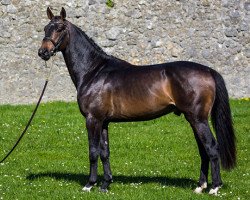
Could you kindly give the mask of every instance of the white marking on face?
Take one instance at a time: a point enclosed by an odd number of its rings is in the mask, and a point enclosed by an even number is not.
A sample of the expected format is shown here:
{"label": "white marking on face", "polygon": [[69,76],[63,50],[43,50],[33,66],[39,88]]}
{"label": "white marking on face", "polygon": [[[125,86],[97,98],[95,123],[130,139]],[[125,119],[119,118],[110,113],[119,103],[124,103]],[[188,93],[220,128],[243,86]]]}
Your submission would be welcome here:
{"label": "white marking on face", "polygon": [[108,143],[109,142],[105,141],[105,145],[108,145]]}

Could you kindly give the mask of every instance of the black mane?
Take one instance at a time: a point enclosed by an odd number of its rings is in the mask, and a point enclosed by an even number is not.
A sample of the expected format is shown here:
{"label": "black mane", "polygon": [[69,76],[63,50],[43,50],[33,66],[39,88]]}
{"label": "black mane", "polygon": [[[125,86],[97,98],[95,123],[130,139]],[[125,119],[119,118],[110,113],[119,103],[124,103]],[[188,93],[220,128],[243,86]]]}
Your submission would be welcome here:
{"label": "black mane", "polygon": [[90,44],[96,52],[97,53],[103,57],[105,58],[110,57],[101,47],[96,44],[94,40],[87,35],[82,29],[72,24],[73,26],[79,34],[83,36]]}

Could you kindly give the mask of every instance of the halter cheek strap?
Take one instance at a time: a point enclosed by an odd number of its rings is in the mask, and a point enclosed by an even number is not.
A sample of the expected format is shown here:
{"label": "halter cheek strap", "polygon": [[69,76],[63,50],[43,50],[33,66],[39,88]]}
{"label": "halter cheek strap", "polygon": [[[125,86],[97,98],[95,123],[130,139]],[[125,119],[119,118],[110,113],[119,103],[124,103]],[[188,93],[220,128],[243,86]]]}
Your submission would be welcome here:
{"label": "halter cheek strap", "polygon": [[51,37],[45,37],[44,36],[43,41],[50,41],[54,46],[53,50],[49,53],[51,53],[51,56],[53,56],[58,52],[59,48],[61,45],[65,36],[66,36],[67,32],[67,30],[64,30],[61,34],[58,40],[57,41],[56,43]]}

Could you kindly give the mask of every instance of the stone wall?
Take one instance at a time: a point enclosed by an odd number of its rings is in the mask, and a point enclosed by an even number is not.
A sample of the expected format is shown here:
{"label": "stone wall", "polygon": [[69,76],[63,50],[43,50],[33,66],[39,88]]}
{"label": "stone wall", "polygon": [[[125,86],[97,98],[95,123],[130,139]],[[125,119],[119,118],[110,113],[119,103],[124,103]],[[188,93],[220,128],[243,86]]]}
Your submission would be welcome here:
{"label": "stone wall", "polygon": [[[148,64],[166,62],[177,60],[188,60],[198,62],[209,66],[219,71],[225,77],[230,96],[235,98],[250,97],[250,1],[238,0],[162,0],[155,1],[151,0],[124,0],[120,1],[114,0],[115,4],[113,8],[106,7],[105,0],[73,0],[69,1],[19,0],[0,0],[0,104],[10,103],[14,104],[36,102],[43,85],[46,72],[43,61],[36,55],[44,35],[43,28],[48,22],[46,11],[47,6],[51,6],[54,12],[58,15],[62,6],[66,8],[68,20],[79,26],[91,37],[108,53],[136,64]],[[62,100],[75,100],[76,93],[69,76],[61,54],[59,53],[51,64],[53,68],[50,82],[44,98],[45,101]]]}

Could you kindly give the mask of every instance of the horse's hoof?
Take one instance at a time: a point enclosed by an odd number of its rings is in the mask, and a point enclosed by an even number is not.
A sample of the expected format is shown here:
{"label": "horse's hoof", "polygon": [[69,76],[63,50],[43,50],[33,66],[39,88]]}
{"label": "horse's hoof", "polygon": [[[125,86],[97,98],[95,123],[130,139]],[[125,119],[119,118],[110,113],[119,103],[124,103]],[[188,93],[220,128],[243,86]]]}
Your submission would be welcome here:
{"label": "horse's hoof", "polygon": [[105,193],[109,192],[108,191],[108,189],[102,188],[100,188],[100,192]]}
{"label": "horse's hoof", "polygon": [[95,184],[93,184],[87,183],[83,189],[81,189],[85,192],[90,192],[93,187]]}
{"label": "horse's hoof", "polygon": [[212,189],[214,188],[210,189],[209,193],[210,195],[214,195],[217,196],[218,194],[219,188],[221,187],[215,187],[217,188]]}
{"label": "horse's hoof", "polygon": [[200,187],[197,187],[194,191],[194,193],[199,194],[201,194],[203,190],[207,188],[207,182],[203,183]]}
{"label": "horse's hoof", "polygon": [[87,187],[85,186],[82,190],[85,192],[90,192],[93,186]]}
{"label": "horse's hoof", "polygon": [[201,194],[203,190],[201,187],[197,187],[194,191],[194,193],[199,194]]}

